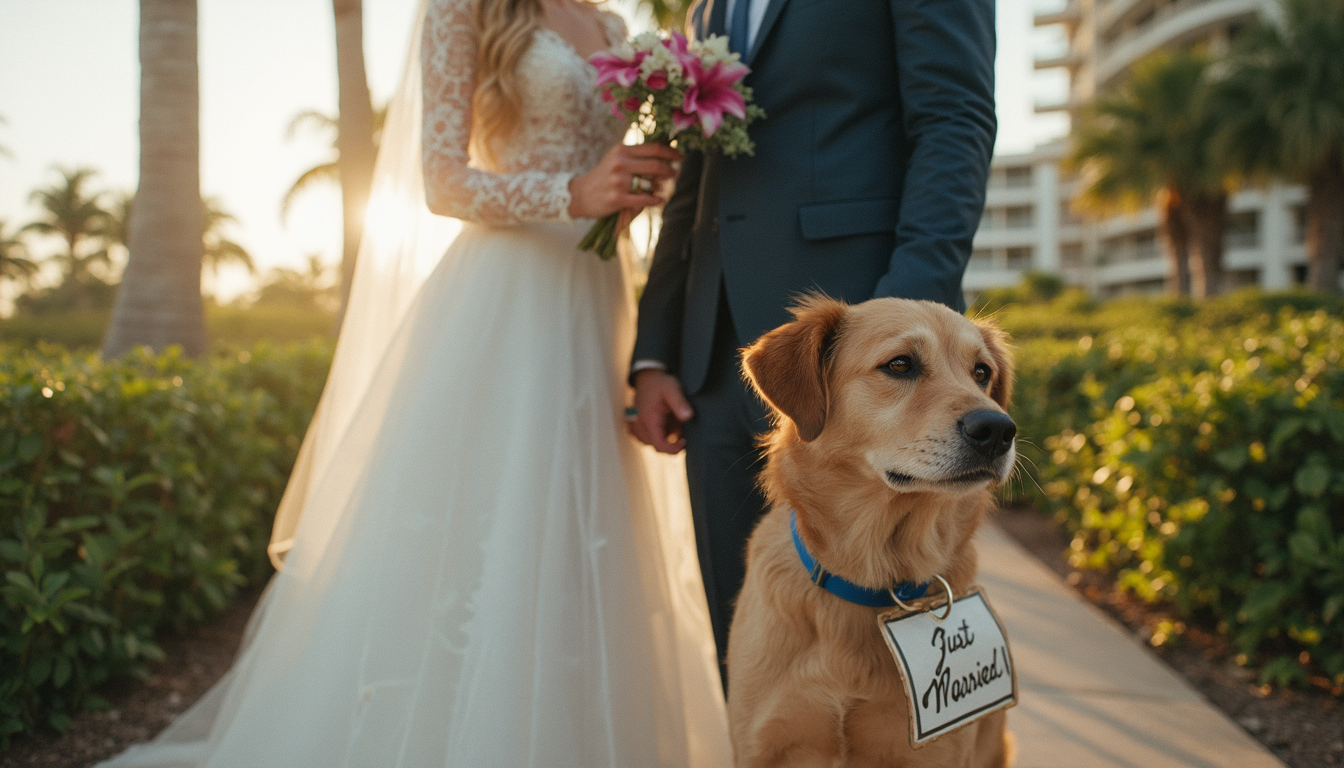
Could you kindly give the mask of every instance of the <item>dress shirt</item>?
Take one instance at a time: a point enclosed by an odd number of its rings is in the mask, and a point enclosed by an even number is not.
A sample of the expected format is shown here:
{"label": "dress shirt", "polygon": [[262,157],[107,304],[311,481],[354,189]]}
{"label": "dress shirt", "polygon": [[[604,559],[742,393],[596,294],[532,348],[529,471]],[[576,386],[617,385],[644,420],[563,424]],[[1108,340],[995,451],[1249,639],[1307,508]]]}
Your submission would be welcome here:
{"label": "dress shirt", "polygon": [[[750,4],[748,8],[749,24],[747,39],[747,50],[750,50],[754,43],[763,21],[769,0],[727,0],[725,10],[726,14],[725,21],[727,29],[725,31],[731,33],[731,26],[735,7],[737,2],[746,2]],[[742,56],[745,58],[745,51]]]}

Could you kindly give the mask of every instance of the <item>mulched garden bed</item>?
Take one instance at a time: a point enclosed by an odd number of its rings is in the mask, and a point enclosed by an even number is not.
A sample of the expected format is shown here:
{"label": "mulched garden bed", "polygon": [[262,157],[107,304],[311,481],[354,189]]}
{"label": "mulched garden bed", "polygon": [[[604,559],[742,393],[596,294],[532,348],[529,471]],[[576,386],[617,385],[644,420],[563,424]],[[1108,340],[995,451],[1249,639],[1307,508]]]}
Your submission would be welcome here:
{"label": "mulched garden bed", "polygon": [[[230,667],[250,614],[260,594],[259,589],[248,594],[214,621],[190,632],[160,640],[168,659],[157,665],[148,681],[131,681],[102,691],[113,707],[110,711],[80,713],[66,733],[17,739],[10,751],[0,754],[0,768],[85,768],[152,737],[195,701]],[[1285,690],[1259,686],[1253,673],[1235,664],[1235,653],[1222,638],[1202,628],[1190,626],[1176,643],[1155,647],[1156,653],[1213,703],[1293,768],[1344,766],[1344,701],[1317,689]],[[1074,571],[1066,562],[1068,536],[1057,523],[1031,509],[1009,509],[999,513],[998,522],[1012,536],[1088,599],[1146,641],[1161,620],[1175,620],[1168,612],[1116,592],[1102,573]]]}
{"label": "mulched garden bed", "polygon": [[116,755],[131,745],[149,740],[198,699],[231,665],[251,613],[262,591],[254,590],[244,595],[223,613],[207,624],[179,635],[168,635],[158,639],[167,659],[154,666],[151,676],[146,681],[130,680],[99,691],[112,705],[106,712],[83,712],[74,716],[72,725],[64,734],[44,733],[32,738],[17,737],[10,751],[0,753],[0,768],[85,768]]}
{"label": "mulched garden bed", "polygon": [[[1256,673],[1235,664],[1236,652],[1225,639],[1205,627],[1188,625],[1177,641],[1155,646],[1155,652],[1204,696],[1292,768],[1319,768],[1323,766],[1344,766],[1344,700],[1318,688],[1288,689],[1259,686]],[[1027,507],[1002,510],[996,518],[1004,530],[1097,606],[1147,642],[1162,621],[1180,621],[1173,613],[1116,591],[1105,574],[1094,571],[1078,571],[1069,566],[1066,556],[1070,538],[1061,526],[1047,516]]]}

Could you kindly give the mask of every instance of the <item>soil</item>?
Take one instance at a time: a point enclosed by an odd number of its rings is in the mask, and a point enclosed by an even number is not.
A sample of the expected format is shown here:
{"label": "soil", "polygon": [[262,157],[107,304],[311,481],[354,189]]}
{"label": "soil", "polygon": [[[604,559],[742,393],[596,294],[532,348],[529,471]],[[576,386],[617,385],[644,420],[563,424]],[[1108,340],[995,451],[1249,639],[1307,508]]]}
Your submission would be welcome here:
{"label": "soil", "polygon": [[[246,595],[209,625],[160,641],[167,657],[145,681],[132,681],[101,691],[113,707],[107,712],[81,712],[63,735],[47,734],[17,739],[9,752],[0,753],[0,768],[84,768],[121,752],[130,745],[150,739],[201,696],[230,667],[251,612],[259,596],[259,590]],[[1207,698],[1292,768],[1344,767],[1344,699],[1318,689],[1281,689],[1258,685],[1255,674],[1235,663],[1235,653],[1221,637],[1203,627],[1187,626],[1178,643],[1160,644],[1153,650]],[[998,523],[1013,537],[1088,599],[1147,642],[1160,622],[1177,620],[1169,613],[1116,592],[1101,573],[1076,571],[1067,564],[1068,537],[1054,521],[1030,509],[1008,509],[999,514]]]}
{"label": "soil", "polygon": [[261,593],[259,589],[245,594],[238,601],[209,623],[181,634],[162,636],[159,641],[167,659],[155,665],[149,679],[125,681],[98,691],[111,703],[111,709],[102,712],[88,711],[75,715],[69,729],[61,735],[46,732],[30,738],[17,737],[10,750],[0,753],[0,768],[84,768],[116,755],[131,745],[149,740],[198,699],[228,670],[239,646],[249,617]]}
{"label": "soil", "polygon": [[1003,509],[996,519],[1003,529],[1087,599],[1149,644],[1159,656],[1198,691],[1291,768],[1318,768],[1344,765],[1344,700],[1338,692],[1312,688],[1290,689],[1259,685],[1256,673],[1237,664],[1235,650],[1210,628],[1189,623],[1175,641],[1153,643],[1153,637],[1162,622],[1180,622],[1180,618],[1161,606],[1153,606],[1117,591],[1102,572],[1074,570],[1066,561],[1070,537],[1057,522],[1031,508]]}

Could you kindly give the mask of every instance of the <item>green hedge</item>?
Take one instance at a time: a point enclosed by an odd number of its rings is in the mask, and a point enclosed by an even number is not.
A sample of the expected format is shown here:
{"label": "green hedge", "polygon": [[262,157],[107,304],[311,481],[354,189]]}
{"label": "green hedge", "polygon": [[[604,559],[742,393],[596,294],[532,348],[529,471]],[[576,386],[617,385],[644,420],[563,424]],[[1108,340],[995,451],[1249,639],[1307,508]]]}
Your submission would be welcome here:
{"label": "green hedge", "polygon": [[177,355],[139,353],[113,363],[51,347],[0,353],[0,627],[0,747],[9,735],[47,725],[62,730],[73,710],[102,703],[91,689],[112,677],[144,673],[144,663],[161,655],[153,640],[156,631],[198,622],[228,604],[240,587],[261,582],[270,572],[265,552],[271,518],[325,378],[331,351],[328,341],[285,347],[263,344],[200,362]]}
{"label": "green hedge", "polygon": [[[1332,686],[1344,685],[1344,364],[1344,323],[1337,298],[1306,295],[1244,293],[1199,306],[1161,299],[1121,301],[1068,314],[1059,305],[1067,295],[1048,303],[1003,309],[1000,321],[1019,336],[1020,398],[1015,413],[1037,484],[1022,490],[1071,526],[1074,565],[1113,569],[1120,586],[1150,600],[1167,600],[1187,614],[1205,614],[1270,681],[1295,682],[1322,671]],[[1052,328],[1085,326],[1085,332],[1073,338]]]}
{"label": "green hedge", "polygon": [[[303,307],[284,305],[257,305],[246,307],[209,305],[206,309],[206,321],[208,337],[216,347],[235,346],[250,346],[264,340],[274,343],[307,342],[316,339],[329,339],[335,336],[335,319],[332,314]],[[95,350],[100,348],[110,317],[107,311],[93,311],[17,315],[0,320],[0,342],[20,346],[35,346],[41,343],[55,344],[74,350]]]}

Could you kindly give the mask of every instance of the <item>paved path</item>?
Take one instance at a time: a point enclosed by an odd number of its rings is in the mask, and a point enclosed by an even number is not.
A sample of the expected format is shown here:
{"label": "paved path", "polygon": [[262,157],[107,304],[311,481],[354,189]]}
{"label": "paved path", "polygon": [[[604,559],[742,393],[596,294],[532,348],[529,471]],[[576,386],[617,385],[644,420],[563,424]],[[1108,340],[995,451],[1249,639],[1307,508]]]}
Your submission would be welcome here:
{"label": "paved path", "polygon": [[994,526],[984,526],[979,536],[980,580],[1007,629],[1018,674],[1020,703],[1009,713],[1009,727],[1018,741],[1018,768],[1284,768],[1281,762],[1194,690],[1126,630],[1076,594],[1059,577]]}

